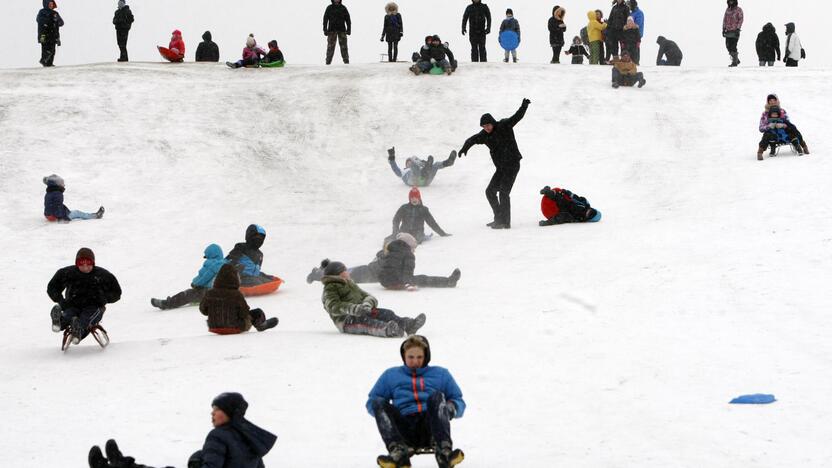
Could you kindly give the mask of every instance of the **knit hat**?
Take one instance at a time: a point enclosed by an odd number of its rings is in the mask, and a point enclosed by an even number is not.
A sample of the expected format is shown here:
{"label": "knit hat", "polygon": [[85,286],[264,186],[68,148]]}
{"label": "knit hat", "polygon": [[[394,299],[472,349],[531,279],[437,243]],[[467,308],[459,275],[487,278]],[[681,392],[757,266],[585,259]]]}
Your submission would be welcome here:
{"label": "knit hat", "polygon": [[50,175],[43,178],[43,183],[48,186],[52,186],[65,187],[65,183],[63,179],[59,176],[55,174]]}
{"label": "knit hat", "polygon": [[78,250],[76,254],[75,263],[77,267],[84,260],[91,261],[93,266],[95,265],[95,256],[92,250],[85,247]]}
{"label": "knit hat", "polygon": [[253,34],[250,34],[246,40],[246,46],[250,48],[255,47],[256,45],[256,41]]}
{"label": "knit hat", "polygon": [[401,232],[396,235],[396,239],[402,241],[409,246],[411,250],[416,250],[418,243],[414,236],[405,232]]}
{"label": "knit hat", "polygon": [[182,34],[180,30],[177,29],[172,32],[173,37],[174,36],[181,36],[181,34]]}
{"label": "knit hat", "polygon": [[421,335],[412,335],[402,342],[400,349],[400,354],[403,362],[405,362],[405,345],[412,344],[417,344],[424,349],[424,361],[422,367],[427,367],[431,359],[430,346],[429,342],[427,338]]}
{"label": "knit hat", "polygon": [[118,9],[120,9],[126,6],[126,0],[118,0]]}
{"label": "knit hat", "polygon": [[513,10],[510,8],[509,7],[506,11],[506,15],[513,15]]}
{"label": "knit hat", "polygon": [[421,194],[418,188],[414,186],[411,189],[408,196],[408,200],[411,200],[415,198],[419,200],[420,204],[422,201]]}
{"label": "knit hat", "polygon": [[481,116],[480,122],[480,126],[482,126],[486,124],[491,124],[493,125],[497,123],[496,119],[489,113],[486,113]]}
{"label": "knit hat", "polygon": [[343,272],[347,270],[345,265],[341,262],[335,261],[331,261],[328,259],[326,259],[321,262],[321,267],[324,271],[324,276],[338,276]]}
{"label": "knit hat", "polygon": [[227,392],[219,395],[212,401],[212,405],[223,411],[230,419],[243,418],[247,410],[248,404],[241,394],[234,392]]}

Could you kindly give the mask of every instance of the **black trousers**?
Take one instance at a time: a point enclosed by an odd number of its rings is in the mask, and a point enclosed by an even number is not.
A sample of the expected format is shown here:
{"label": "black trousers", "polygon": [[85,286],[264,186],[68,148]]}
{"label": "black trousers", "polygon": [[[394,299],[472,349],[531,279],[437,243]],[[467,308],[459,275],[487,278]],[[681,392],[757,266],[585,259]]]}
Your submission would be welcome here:
{"label": "black trousers", "polygon": [[606,51],[605,60],[608,61],[610,60],[611,56],[619,56],[619,43],[622,32],[613,30],[607,29],[606,42],[607,49]]}
{"label": "black trousers", "polygon": [[116,32],[117,40],[117,44],[120,50],[120,54],[119,61],[128,61],[127,43],[128,41],[129,30],[118,30],[117,28]]}
{"label": "black trousers", "polygon": [[737,44],[738,46],[739,37],[735,38],[731,38],[727,37],[725,39],[726,45],[727,51],[728,49],[729,54],[733,55],[738,53]]}
{"label": "black trousers", "polygon": [[790,58],[788,58],[785,63],[786,63],[785,67],[798,67],[798,61]]}
{"label": "black trousers", "polygon": [[518,162],[508,165],[497,167],[485,191],[486,197],[492,209],[495,223],[510,225],[511,221],[511,217],[510,194],[520,169],[520,163]]}
{"label": "black trousers", "polygon": [[388,62],[396,62],[398,55],[398,41],[393,41],[395,42],[388,41]]}
{"label": "black trousers", "polygon": [[164,309],[172,309],[181,307],[193,303],[198,303],[202,300],[209,288],[196,287],[192,287],[169,297],[163,301],[164,305]]}
{"label": "black trousers", "polygon": [[418,413],[402,416],[397,408],[388,401],[378,398],[371,402],[380,435],[388,449],[393,445],[400,444],[412,448],[423,448],[434,447],[446,442],[452,445],[450,430],[450,414],[444,394],[437,391],[430,396],[423,411]]}
{"label": "black trousers", "polygon": [[483,33],[469,33],[469,39],[471,46],[471,58],[472,62],[487,62],[487,53],[485,45],[486,43],[486,35]]}
{"label": "black trousers", "polygon": [[56,41],[51,41],[47,40],[47,41],[41,44],[41,56],[40,63],[45,66],[52,66],[53,64],[56,51]]}
{"label": "black trousers", "polygon": [[553,54],[552,61],[555,63],[560,63],[560,59],[559,59],[563,46],[563,44],[551,44],[552,50],[553,50]]}

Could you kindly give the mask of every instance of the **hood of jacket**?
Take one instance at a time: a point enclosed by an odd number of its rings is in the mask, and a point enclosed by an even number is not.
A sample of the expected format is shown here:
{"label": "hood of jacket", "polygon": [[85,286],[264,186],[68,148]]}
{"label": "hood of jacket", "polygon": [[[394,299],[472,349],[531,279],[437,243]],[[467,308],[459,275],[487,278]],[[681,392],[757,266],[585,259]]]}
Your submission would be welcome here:
{"label": "hood of jacket", "polygon": [[248,246],[253,248],[258,249],[263,245],[266,235],[265,229],[260,226],[255,224],[250,224],[247,229],[245,236],[245,241]]}
{"label": "hood of jacket", "polygon": [[202,39],[207,42],[211,42],[212,40],[212,33],[209,31],[205,31],[202,36]]}
{"label": "hood of jacket", "polygon": [[562,21],[564,17],[566,12],[565,9],[559,6],[555,6],[553,9],[553,16],[558,19]]}
{"label": "hood of jacket", "polygon": [[394,14],[398,13],[398,5],[394,2],[390,2],[385,5],[385,12],[389,14]]}
{"label": "hood of jacket", "polygon": [[218,289],[239,289],[240,285],[240,280],[236,269],[230,264],[224,264],[220,269],[214,281],[213,288]]}
{"label": "hood of jacket", "polygon": [[205,248],[204,253],[204,258],[209,259],[218,260],[224,257],[222,250],[220,246],[216,244],[211,244]]}
{"label": "hood of jacket", "polygon": [[425,347],[425,358],[422,366],[421,367],[422,369],[427,368],[431,358],[430,346],[429,342],[427,338],[421,335],[413,335],[401,343],[400,348],[400,355],[406,367],[405,356],[404,357],[405,352],[404,345],[409,341],[413,339],[419,339],[424,343]]}
{"label": "hood of jacket", "polygon": [[595,10],[592,10],[587,13],[588,20],[591,22],[594,21],[597,21],[597,19]]}
{"label": "hood of jacket", "polygon": [[666,39],[664,36],[658,36],[656,43],[660,45],[664,44],[667,40]]}
{"label": "hood of jacket", "polygon": [[790,22],[785,25],[786,29],[786,35],[791,34],[795,32],[795,24]]}
{"label": "hood of jacket", "polygon": [[764,25],[762,29],[763,32],[772,33],[776,33],[776,29],[772,23],[768,23]]}
{"label": "hood of jacket", "polygon": [[480,122],[480,126],[482,126],[486,124],[489,124],[496,125],[497,123],[496,119],[489,113],[486,113],[481,116]]}
{"label": "hood of jacket", "polygon": [[[55,1],[53,0],[43,0],[42,3],[44,9],[48,9],[49,3]],[[57,2],[56,4],[56,9],[57,7]]]}
{"label": "hood of jacket", "polygon": [[180,30],[177,29],[172,32],[172,36],[179,37],[181,37],[182,34]]}

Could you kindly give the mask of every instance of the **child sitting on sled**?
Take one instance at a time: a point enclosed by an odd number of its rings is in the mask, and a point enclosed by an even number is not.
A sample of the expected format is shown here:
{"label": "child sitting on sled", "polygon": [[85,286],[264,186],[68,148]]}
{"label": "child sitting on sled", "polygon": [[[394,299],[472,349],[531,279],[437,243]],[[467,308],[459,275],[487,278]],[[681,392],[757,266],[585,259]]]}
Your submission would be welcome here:
{"label": "child sitting on sled", "polygon": [[226,62],[226,65],[232,68],[238,68],[246,66],[258,66],[262,58],[268,54],[263,49],[258,46],[253,34],[250,34],[246,40],[246,46],[242,52],[242,59],[236,62]]}
{"label": "child sitting on sled", "polygon": [[64,200],[65,182],[60,176],[53,174],[43,178],[43,182],[47,185],[44,201],[44,215],[49,222],[59,221],[67,222],[77,219],[99,219],[103,217],[104,211],[103,205],[94,213],[90,213],[77,210],[71,210],[63,204]]}

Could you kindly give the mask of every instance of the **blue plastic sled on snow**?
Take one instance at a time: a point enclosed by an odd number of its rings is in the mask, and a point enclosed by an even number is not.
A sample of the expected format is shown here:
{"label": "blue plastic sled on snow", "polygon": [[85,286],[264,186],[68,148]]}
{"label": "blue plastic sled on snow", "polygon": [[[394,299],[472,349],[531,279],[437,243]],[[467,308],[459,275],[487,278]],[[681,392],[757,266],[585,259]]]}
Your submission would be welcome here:
{"label": "blue plastic sled on snow", "polygon": [[769,404],[775,402],[776,400],[775,396],[770,394],[751,394],[747,395],[743,395],[735,398],[730,401],[730,404]]}
{"label": "blue plastic sled on snow", "polygon": [[509,51],[517,49],[520,43],[519,35],[513,31],[507,30],[500,33],[499,38],[499,43],[504,50]]}

